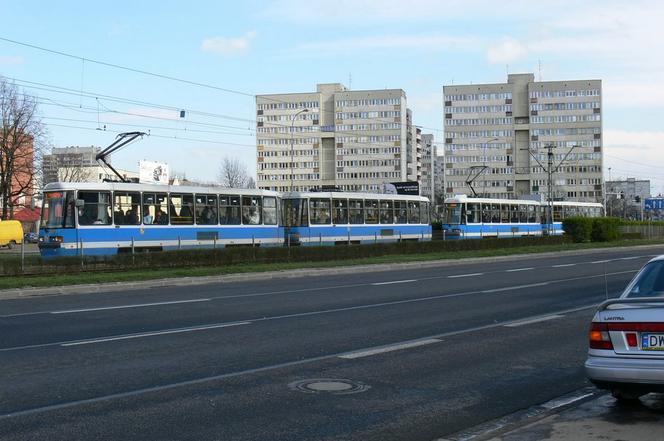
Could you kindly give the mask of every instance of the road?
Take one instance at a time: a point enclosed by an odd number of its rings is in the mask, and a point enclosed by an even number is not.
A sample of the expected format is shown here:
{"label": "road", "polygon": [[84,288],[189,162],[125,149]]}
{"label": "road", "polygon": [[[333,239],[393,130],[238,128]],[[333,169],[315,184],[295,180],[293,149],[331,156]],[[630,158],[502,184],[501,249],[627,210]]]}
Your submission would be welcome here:
{"label": "road", "polygon": [[582,368],[587,342],[586,335],[594,304],[618,293],[646,260],[664,250],[651,248],[636,250],[616,250],[562,257],[535,257],[430,268],[230,283],[106,293],[0,300],[0,440],[141,439],[222,440],[430,440],[450,435],[588,386]]}

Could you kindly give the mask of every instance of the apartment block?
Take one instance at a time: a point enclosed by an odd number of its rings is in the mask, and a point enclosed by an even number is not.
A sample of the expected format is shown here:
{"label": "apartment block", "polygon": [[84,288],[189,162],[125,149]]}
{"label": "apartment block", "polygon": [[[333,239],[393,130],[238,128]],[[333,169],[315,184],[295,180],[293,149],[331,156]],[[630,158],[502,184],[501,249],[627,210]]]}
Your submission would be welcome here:
{"label": "apartment block", "polygon": [[[66,146],[68,147],[53,148],[51,153],[43,156],[42,166],[43,168],[43,180],[45,184],[52,182],[102,182],[105,180],[114,180],[118,178],[112,171],[100,166],[95,157],[103,148],[95,146],[84,147],[76,146]],[[124,170],[117,170],[127,179],[134,178],[138,178],[138,173]],[[106,158],[109,163],[111,158]]]}
{"label": "apartment block", "polygon": [[[603,198],[602,157],[601,80],[535,81],[533,74],[508,74],[507,83],[444,86],[445,170],[446,194],[473,194],[468,181],[473,181],[472,186],[477,194],[500,198],[520,198],[530,195],[549,196],[548,169],[552,170],[551,197],[556,200],[593,201],[601,202]],[[549,146],[553,155],[549,168]]]}
{"label": "apartment block", "polygon": [[402,182],[417,177],[417,133],[413,138],[412,127],[408,119],[405,91],[396,89],[351,91],[339,83],[317,84],[317,92],[261,95],[256,96],[257,128],[257,183],[259,188],[283,191],[305,191],[313,189],[337,188],[347,191],[379,191],[383,183]]}
{"label": "apartment block", "polygon": [[435,181],[435,163],[437,156],[437,148],[434,142],[434,138],[433,134],[422,134],[421,139],[422,165],[420,191],[420,195],[428,198],[435,203],[436,190]]}

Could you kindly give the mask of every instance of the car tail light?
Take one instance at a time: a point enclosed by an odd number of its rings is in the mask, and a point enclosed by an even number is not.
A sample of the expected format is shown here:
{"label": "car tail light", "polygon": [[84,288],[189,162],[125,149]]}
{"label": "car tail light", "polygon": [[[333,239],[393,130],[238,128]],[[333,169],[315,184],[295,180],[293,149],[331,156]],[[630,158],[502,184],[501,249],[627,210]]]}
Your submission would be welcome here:
{"label": "car tail light", "polygon": [[592,322],[589,335],[589,347],[592,349],[599,349],[612,350],[613,346],[609,334],[608,329],[608,325],[605,323],[598,323]]}
{"label": "car tail light", "polygon": [[637,347],[638,345],[637,341],[637,337],[636,333],[626,333],[626,339],[629,347]]}

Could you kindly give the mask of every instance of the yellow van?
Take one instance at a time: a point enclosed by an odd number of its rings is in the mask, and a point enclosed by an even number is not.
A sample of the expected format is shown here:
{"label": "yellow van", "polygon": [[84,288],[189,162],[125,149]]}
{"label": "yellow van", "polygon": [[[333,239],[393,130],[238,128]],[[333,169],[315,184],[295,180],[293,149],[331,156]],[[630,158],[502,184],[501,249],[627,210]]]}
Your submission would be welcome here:
{"label": "yellow van", "polygon": [[14,220],[5,220],[0,222],[0,246],[6,246],[12,248],[16,245],[22,243],[23,239],[23,231],[21,222]]}

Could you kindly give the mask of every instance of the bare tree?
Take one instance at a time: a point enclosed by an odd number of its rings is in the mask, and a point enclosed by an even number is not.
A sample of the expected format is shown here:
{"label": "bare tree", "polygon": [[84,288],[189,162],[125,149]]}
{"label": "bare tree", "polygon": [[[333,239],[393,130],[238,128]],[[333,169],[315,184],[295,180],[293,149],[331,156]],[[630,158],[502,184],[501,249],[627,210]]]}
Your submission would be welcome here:
{"label": "bare tree", "polygon": [[224,187],[235,188],[255,188],[255,183],[253,178],[249,176],[246,166],[239,159],[224,157],[220,166],[218,178]]}
{"label": "bare tree", "polygon": [[92,176],[92,167],[86,166],[79,164],[67,164],[69,165],[64,165],[58,168],[58,182],[87,182],[91,180]]}
{"label": "bare tree", "polygon": [[0,194],[2,209],[1,218],[6,219],[12,216],[15,207],[23,205],[32,195],[36,182],[37,175],[40,168],[35,165],[40,161],[45,141],[45,129],[37,114],[37,99],[19,91],[16,86],[0,76]]}

